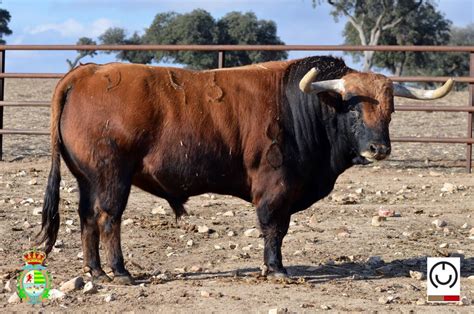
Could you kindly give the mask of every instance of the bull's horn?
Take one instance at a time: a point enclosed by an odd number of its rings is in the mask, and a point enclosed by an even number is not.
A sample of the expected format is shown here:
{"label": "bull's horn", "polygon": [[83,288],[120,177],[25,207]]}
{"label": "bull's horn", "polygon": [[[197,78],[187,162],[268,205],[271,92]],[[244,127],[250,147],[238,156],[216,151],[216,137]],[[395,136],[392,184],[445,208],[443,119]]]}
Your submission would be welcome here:
{"label": "bull's horn", "polygon": [[314,92],[319,93],[325,91],[331,91],[336,92],[340,94],[343,94],[345,90],[344,81],[341,79],[328,80],[324,81],[313,82],[316,78],[319,72],[314,68],[313,68],[307,72],[304,77],[300,80],[299,87],[304,93],[309,93]]}
{"label": "bull's horn", "polygon": [[400,84],[393,84],[393,90],[394,96],[396,96],[414,99],[425,100],[430,100],[439,98],[443,97],[448,94],[451,90],[454,84],[454,79],[449,79],[443,85],[437,89],[433,90],[425,90],[406,87]]}

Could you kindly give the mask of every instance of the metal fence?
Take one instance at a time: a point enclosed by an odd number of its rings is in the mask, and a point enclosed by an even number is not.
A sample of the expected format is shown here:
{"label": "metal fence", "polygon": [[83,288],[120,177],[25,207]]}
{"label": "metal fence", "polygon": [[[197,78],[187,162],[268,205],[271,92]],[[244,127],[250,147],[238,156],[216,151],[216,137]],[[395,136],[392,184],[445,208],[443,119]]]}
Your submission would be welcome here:
{"label": "metal fence", "polygon": [[[456,106],[410,105],[396,106],[394,110],[401,111],[457,112],[467,112],[467,132],[466,137],[393,137],[392,142],[408,142],[466,144],[466,170],[471,173],[472,163],[472,147],[474,140],[472,135],[473,127],[474,99],[474,46],[355,46],[333,45],[96,45],[0,45],[0,160],[2,159],[3,145],[3,134],[49,135],[49,130],[7,129],[3,129],[3,111],[5,106],[25,106],[30,107],[41,106],[46,107],[50,106],[50,102],[30,101],[4,101],[4,78],[61,78],[65,73],[5,73],[5,56],[7,50],[54,50],[58,51],[77,50],[116,51],[124,50],[157,51],[197,51],[216,52],[218,56],[218,68],[225,67],[225,51],[352,51],[413,52],[436,52],[443,53],[462,52],[469,53],[470,67],[470,77],[453,77],[456,82],[469,83],[469,102],[464,106],[460,105]],[[391,76],[392,81],[409,82],[445,82],[449,77],[417,76],[405,76],[401,77]]]}

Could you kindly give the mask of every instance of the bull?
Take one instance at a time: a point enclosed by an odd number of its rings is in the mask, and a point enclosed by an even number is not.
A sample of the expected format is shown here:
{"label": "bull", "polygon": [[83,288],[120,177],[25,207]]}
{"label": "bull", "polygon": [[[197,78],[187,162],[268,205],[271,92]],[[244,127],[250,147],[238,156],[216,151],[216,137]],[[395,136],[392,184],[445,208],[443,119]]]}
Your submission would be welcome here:
{"label": "bull", "polygon": [[404,87],[379,74],[359,72],[347,67],[342,59],[323,56],[290,61],[272,62],[234,68],[203,71],[193,71],[177,68],[115,63],[104,65],[88,64],[77,67],[62,78],[55,89],[52,102],[51,129],[52,163],[45,195],[39,243],[44,243],[46,253],[50,252],[56,240],[60,223],[59,211],[60,163],[61,157],[77,180],[79,191],[79,209],[84,271],[90,273],[94,280],[112,280],[101,268],[99,242],[104,246],[106,262],[113,272],[113,282],[128,284],[134,280],[125,267],[121,246],[121,220],[132,185],[166,200],[178,218],[186,212],[184,206],[189,197],[207,192],[232,195],[254,204],[264,242],[264,267],[270,275],[283,276],[287,274],[282,262],[281,246],[288,229],[291,215],[307,208],[330,193],[338,176],[351,166],[385,159],[391,152],[389,125],[394,108],[394,96],[422,99],[433,99],[445,96],[454,84],[451,79],[438,89],[428,91]]}

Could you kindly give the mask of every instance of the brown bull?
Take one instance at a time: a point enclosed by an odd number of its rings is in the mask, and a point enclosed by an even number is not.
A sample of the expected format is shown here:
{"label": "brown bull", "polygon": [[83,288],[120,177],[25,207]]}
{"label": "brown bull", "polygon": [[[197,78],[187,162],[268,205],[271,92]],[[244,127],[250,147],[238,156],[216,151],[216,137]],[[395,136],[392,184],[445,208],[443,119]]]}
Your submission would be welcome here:
{"label": "brown bull", "polygon": [[396,85],[382,75],[358,72],[346,67],[342,60],[329,57],[312,57],[294,61],[267,63],[237,68],[196,72],[181,69],[127,64],[83,65],[69,72],[57,85],[52,104],[52,165],[44,202],[41,242],[46,242],[46,252],[50,251],[55,242],[59,227],[59,211],[60,155],[77,180],[80,192],[79,209],[84,267],[96,279],[109,279],[102,270],[99,255],[99,238],[106,251],[106,259],[114,274],[114,280],[127,283],[132,279],[125,268],[120,241],[121,220],[132,184],[144,190],[167,200],[178,217],[185,213],[183,205],[190,196],[211,192],[236,196],[254,204],[265,241],[264,262],[268,271],[280,275],[287,274],[282,264],[281,245],[288,228],[291,214],[304,209],[330,193],[339,174],[352,165],[383,159],[390,153],[389,125],[394,95],[423,99],[442,97],[451,89],[451,81],[438,90],[425,92]]}

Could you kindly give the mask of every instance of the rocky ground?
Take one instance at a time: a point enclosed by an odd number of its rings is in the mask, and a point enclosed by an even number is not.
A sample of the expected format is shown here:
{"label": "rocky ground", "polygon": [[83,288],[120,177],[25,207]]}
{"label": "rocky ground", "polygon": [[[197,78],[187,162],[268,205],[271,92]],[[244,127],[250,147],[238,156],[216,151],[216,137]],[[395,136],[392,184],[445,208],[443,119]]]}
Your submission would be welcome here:
{"label": "rocky ground", "polygon": [[[139,283],[133,287],[110,284],[92,285],[89,278],[82,273],[79,224],[76,212],[78,197],[74,179],[64,166],[61,188],[61,225],[57,245],[48,258],[48,268],[54,278],[52,299],[32,309],[50,311],[76,311],[92,309],[100,311],[223,312],[266,312],[364,311],[469,312],[473,310],[474,288],[474,177],[463,169],[464,147],[460,145],[395,144],[392,158],[374,165],[352,168],[340,177],[333,193],[307,210],[294,215],[283,248],[284,262],[290,274],[287,280],[268,279],[259,275],[264,245],[256,226],[255,210],[250,204],[228,196],[210,194],[192,198],[187,205],[189,215],[177,222],[165,202],[137,189],[133,189],[123,222],[122,241],[127,266]],[[49,166],[47,137],[11,137],[6,138],[6,161],[0,163],[0,305],[3,311],[29,311],[32,305],[20,303],[15,299],[15,279],[22,266],[21,253],[33,246],[34,236],[39,230],[41,204]],[[426,256],[460,256],[462,260],[461,285],[463,300],[460,304],[438,305],[426,304]],[[394,136],[425,135],[462,136],[465,129],[465,114],[395,113],[391,131]],[[11,99],[47,99],[54,82],[48,81],[29,87],[17,80],[8,80],[7,95]],[[7,127],[24,127],[47,128],[48,111],[40,108],[28,111],[7,111]],[[459,92],[444,102],[455,105],[467,100],[467,95]]]}

